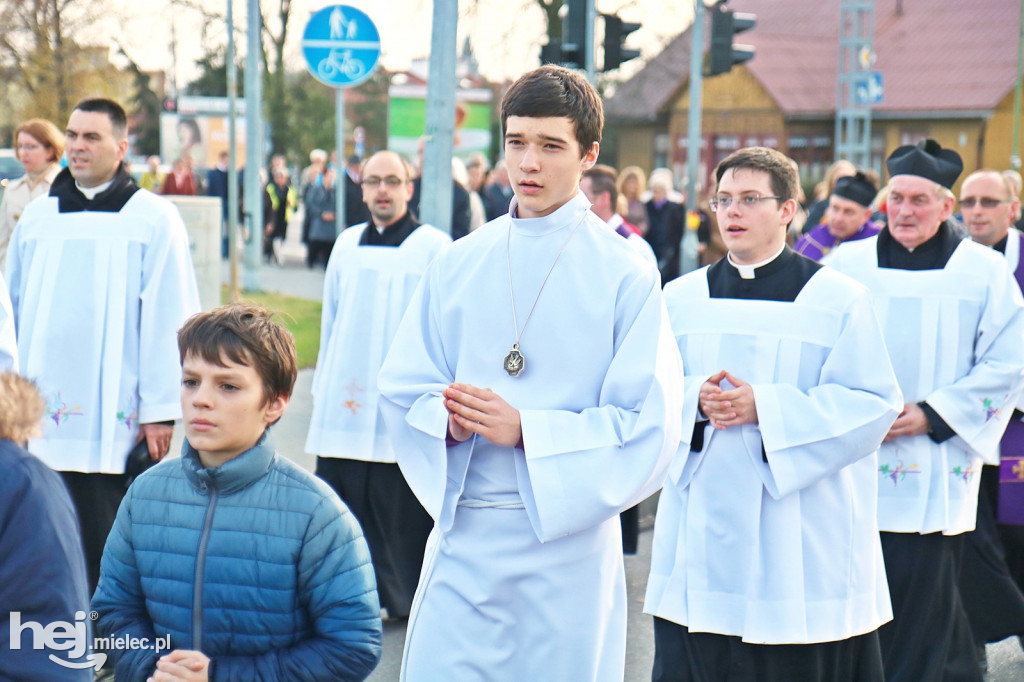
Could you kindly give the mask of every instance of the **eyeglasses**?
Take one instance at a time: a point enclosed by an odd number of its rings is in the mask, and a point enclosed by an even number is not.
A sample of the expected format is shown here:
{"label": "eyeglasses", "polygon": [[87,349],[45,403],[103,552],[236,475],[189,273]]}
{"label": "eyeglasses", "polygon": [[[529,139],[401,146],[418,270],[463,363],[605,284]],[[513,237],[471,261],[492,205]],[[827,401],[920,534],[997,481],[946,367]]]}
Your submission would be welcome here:
{"label": "eyeglasses", "polygon": [[[773,195],[769,196],[754,194],[743,195],[735,199],[738,206],[749,208],[757,205],[762,201],[771,199],[778,200],[782,197]],[[734,198],[730,196],[723,196],[711,199],[709,203],[712,210],[716,211],[721,210],[726,210],[733,204]]]}
{"label": "eyeglasses", "polygon": [[974,197],[969,197],[960,199],[960,206],[964,208],[974,208],[976,204],[980,204],[983,208],[994,208],[1003,203],[1010,203],[1013,199],[1000,199],[989,197],[982,197],[978,198]]}
{"label": "eyeglasses", "polygon": [[19,151],[35,151],[44,147],[42,145],[30,143],[16,145],[18,146],[15,148]]}
{"label": "eyeglasses", "polygon": [[404,180],[396,176],[390,176],[383,178],[381,178],[374,176],[363,179],[361,184],[368,189],[376,189],[383,183],[387,188],[392,189],[399,187],[407,181]]}

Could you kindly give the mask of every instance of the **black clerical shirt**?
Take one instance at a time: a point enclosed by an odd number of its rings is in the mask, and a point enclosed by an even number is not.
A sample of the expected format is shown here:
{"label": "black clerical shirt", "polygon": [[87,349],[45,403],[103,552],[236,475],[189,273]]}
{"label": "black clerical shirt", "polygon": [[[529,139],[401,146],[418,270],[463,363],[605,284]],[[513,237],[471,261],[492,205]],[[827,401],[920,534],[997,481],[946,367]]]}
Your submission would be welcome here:
{"label": "black clerical shirt", "polygon": [[411,212],[407,210],[403,216],[394,223],[386,227],[380,233],[371,220],[361,237],[359,244],[363,246],[386,246],[395,247],[400,246],[413,231],[420,226],[419,222],[413,218]]}
{"label": "black clerical shirt", "polygon": [[991,247],[998,252],[1005,256],[1008,239],[1008,233],[1000,240]]}
{"label": "black clerical shirt", "polygon": [[710,298],[726,298],[752,300],[767,300],[793,302],[809,280],[823,266],[795,252],[787,245],[776,258],[763,266],[756,268],[752,279],[744,279],[737,268],[728,262],[728,256],[709,267],[707,275]]}
{"label": "black clerical shirt", "polygon": [[952,227],[948,221],[944,221],[939,227],[935,235],[912,250],[908,250],[892,237],[887,226],[880,232],[877,239],[877,255],[879,267],[914,271],[938,269],[943,269],[962,239]]}
{"label": "black clerical shirt", "polygon": [[67,213],[89,211],[118,213],[139,188],[121,164],[118,169],[110,186],[90,200],[79,190],[69,169],[65,168],[59,172],[51,186],[49,195],[58,198],[58,209],[60,213]]}

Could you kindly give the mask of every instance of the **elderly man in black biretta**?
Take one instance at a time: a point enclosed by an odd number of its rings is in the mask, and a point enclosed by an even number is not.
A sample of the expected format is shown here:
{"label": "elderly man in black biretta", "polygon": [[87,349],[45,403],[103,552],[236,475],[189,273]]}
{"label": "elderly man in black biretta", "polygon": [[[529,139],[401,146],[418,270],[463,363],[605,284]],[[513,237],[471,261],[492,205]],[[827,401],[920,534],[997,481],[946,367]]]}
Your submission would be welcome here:
{"label": "elderly man in black biretta", "polygon": [[877,186],[863,172],[859,171],[853,176],[839,178],[828,201],[826,212],[826,222],[813,228],[801,237],[794,246],[794,251],[816,261],[824,261],[831,251],[844,242],[861,240],[878,234],[880,226],[871,221],[872,212],[871,205],[877,193]]}
{"label": "elderly man in black biretta", "polygon": [[961,156],[931,140],[899,148],[889,157],[888,225],[876,237],[837,249],[830,265],[869,286],[905,403],[879,452],[878,522],[895,619],[879,631],[887,681],[982,680],[958,585],[964,535],[974,529],[982,463],[998,456],[998,446],[1020,392],[1024,357],[1024,301],[1005,261],[996,251],[960,237],[949,220],[956,201],[951,191],[963,168]]}

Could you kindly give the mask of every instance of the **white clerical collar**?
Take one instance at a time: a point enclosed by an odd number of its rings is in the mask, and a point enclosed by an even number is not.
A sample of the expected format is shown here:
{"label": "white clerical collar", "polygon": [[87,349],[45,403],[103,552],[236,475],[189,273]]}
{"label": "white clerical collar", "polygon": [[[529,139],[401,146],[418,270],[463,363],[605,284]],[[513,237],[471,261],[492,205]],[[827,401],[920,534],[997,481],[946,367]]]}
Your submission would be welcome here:
{"label": "white clerical collar", "polygon": [[583,219],[591,204],[582,191],[578,191],[576,195],[550,214],[542,217],[532,218],[517,218],[518,208],[518,200],[514,195],[511,201],[509,213],[513,227],[516,231],[533,235],[540,236],[568,227],[574,227]]}
{"label": "white clerical collar", "polygon": [[616,213],[606,222],[610,227],[614,229],[618,229],[624,222],[623,218],[620,214]]}
{"label": "white clerical collar", "polygon": [[727,254],[728,263],[734,267],[739,273],[742,279],[755,279],[755,270],[768,264],[773,261],[785,251],[786,244],[784,243],[780,249],[772,256],[758,263],[748,265],[736,263],[731,257],[731,253]]}
{"label": "white clerical collar", "polygon": [[109,188],[113,182],[113,178],[111,180],[95,187],[89,188],[82,187],[76,180],[76,188],[90,201],[94,199],[96,195]]}

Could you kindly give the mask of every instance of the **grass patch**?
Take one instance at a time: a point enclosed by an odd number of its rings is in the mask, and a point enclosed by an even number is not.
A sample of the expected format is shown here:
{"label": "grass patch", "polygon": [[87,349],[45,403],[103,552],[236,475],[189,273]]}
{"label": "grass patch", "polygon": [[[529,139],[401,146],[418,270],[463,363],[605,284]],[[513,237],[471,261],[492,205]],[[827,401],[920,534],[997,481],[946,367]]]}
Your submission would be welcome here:
{"label": "grass patch", "polygon": [[[293,335],[295,340],[299,369],[315,366],[319,348],[322,302],[304,299],[271,292],[243,292],[240,301],[257,305],[278,314],[278,319]],[[229,289],[225,284],[221,290],[221,300],[225,303],[229,301]]]}

